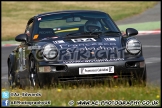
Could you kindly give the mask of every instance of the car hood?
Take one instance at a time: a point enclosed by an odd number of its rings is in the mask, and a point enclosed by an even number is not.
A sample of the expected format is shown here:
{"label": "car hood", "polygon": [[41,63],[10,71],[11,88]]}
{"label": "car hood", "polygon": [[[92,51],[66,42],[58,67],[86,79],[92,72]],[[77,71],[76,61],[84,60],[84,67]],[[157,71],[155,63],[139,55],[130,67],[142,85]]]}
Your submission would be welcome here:
{"label": "car hood", "polygon": [[85,37],[87,38],[56,38],[58,37],[50,38],[45,38],[39,41],[41,43],[53,43],[58,49],[77,48],[83,48],[81,49],[85,48],[85,49],[94,47],[95,48],[101,47],[99,48],[106,47],[104,48],[112,47],[110,48],[115,47],[120,48],[121,46],[121,38],[118,36],[119,37],[115,36],[117,37],[111,36],[101,36],[103,37],[93,38],[94,37],[89,38]]}
{"label": "car hood", "polygon": [[[84,60],[91,60],[106,59],[110,59],[110,56],[113,55],[114,55],[114,49],[118,50],[119,48],[119,51],[122,47],[121,41],[121,37],[102,36],[103,37],[93,38],[74,38],[76,39],[70,38],[50,38],[41,40],[39,43],[47,44],[50,43],[54,44],[57,48],[59,53],[58,52],[59,57],[56,59],[62,60],[60,61],[68,61],[70,60],[74,62]],[[118,55],[118,51],[115,55]],[[98,52],[100,51],[105,51],[103,52]],[[74,60],[74,58],[77,58],[77,61],[76,59]],[[78,57],[73,57],[76,56]],[[117,56],[115,57],[118,58]],[[71,60],[72,58],[73,60]],[[67,62],[63,62],[65,63]]]}

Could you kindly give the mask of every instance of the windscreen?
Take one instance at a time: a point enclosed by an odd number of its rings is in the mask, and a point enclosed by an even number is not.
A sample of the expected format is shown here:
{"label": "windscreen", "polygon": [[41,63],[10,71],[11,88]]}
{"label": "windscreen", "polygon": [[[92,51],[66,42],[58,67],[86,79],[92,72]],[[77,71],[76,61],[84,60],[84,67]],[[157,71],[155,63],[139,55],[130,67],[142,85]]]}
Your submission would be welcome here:
{"label": "windscreen", "polygon": [[65,36],[70,33],[81,32],[101,32],[112,31],[119,32],[118,28],[116,27],[111,18],[107,14],[98,12],[75,12],[73,13],[58,13],[50,15],[43,16],[38,18],[38,28],[37,33],[40,35],[45,36],[43,37],[50,36],[56,36],[54,35],[61,36]]}

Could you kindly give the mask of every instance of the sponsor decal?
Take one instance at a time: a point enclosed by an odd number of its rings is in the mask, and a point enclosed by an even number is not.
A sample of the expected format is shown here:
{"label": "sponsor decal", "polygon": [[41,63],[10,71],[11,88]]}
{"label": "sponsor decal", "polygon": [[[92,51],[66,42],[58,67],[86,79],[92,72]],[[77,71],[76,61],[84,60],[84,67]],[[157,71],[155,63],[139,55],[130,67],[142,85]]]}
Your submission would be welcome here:
{"label": "sponsor decal", "polygon": [[93,38],[80,38],[76,39],[70,39],[74,42],[84,42],[97,41]]}
{"label": "sponsor decal", "polygon": [[116,59],[100,59],[86,60],[78,60],[72,61],[74,60],[68,61],[64,61],[62,62],[68,64],[71,63],[89,63],[102,62],[109,62],[120,61],[124,61],[124,58],[118,58]]}
{"label": "sponsor decal", "polygon": [[55,44],[66,43],[62,40],[56,40],[58,41],[53,41]]}
{"label": "sponsor decal", "polygon": [[39,34],[52,34],[52,31],[39,31]]}
{"label": "sponsor decal", "polygon": [[114,73],[114,66],[108,66],[106,67],[89,67],[83,68],[79,68],[79,73],[80,75],[93,74],[101,74],[110,73]]}
{"label": "sponsor decal", "polygon": [[42,18],[38,18],[38,21],[42,20],[40,19]]}
{"label": "sponsor decal", "polygon": [[19,66],[19,70],[22,71],[25,69],[25,64],[26,66],[25,61],[26,61],[25,56],[25,47],[21,48],[19,48],[18,57],[19,55],[19,64],[18,62]]}
{"label": "sponsor decal", "polygon": [[116,45],[116,43],[110,43],[110,45]]}
{"label": "sponsor decal", "polygon": [[114,38],[103,38],[107,41],[116,41],[116,39]]}
{"label": "sponsor decal", "polygon": [[71,48],[76,47],[74,48],[79,47],[92,47],[97,46],[101,48],[102,46],[105,50],[105,48],[109,47],[109,45],[116,45],[116,43],[100,42],[96,43],[81,43],[77,44],[79,43],[73,44],[68,44],[64,43],[66,44],[62,44],[61,43],[60,48]]}

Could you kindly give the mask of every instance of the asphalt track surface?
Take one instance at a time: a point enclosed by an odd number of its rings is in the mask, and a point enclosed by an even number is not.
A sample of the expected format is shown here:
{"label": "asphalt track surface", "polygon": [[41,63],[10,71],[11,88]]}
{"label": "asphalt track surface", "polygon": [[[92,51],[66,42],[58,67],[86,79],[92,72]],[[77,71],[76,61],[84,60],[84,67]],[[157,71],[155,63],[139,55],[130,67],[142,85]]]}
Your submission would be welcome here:
{"label": "asphalt track surface", "polygon": [[126,18],[127,19],[116,21],[115,23],[118,25],[130,24],[135,23],[152,22],[153,21],[161,21],[161,5],[160,1],[157,5],[152,8],[151,8],[146,11],[142,13],[141,14]]}
{"label": "asphalt track surface", "polygon": [[[138,38],[139,40],[142,44],[143,51],[144,57],[146,61],[147,71],[148,82],[149,86],[151,84],[152,86],[152,84],[156,86],[160,86],[161,84],[160,72],[161,72],[160,66],[161,62],[161,53],[160,38],[160,34],[155,34],[157,35],[150,35],[136,36],[137,40]],[[1,76],[2,82],[2,88],[6,88],[8,87],[7,84],[8,84],[7,79],[8,79],[7,76],[7,69],[8,71],[7,64],[7,58],[9,54],[15,47],[2,47],[2,69],[1,73],[2,77]]]}

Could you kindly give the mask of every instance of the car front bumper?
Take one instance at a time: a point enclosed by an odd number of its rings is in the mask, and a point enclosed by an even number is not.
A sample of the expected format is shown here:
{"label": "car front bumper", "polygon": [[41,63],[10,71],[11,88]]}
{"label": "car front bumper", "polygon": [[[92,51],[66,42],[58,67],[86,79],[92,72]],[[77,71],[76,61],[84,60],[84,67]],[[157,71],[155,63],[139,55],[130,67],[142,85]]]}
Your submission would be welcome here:
{"label": "car front bumper", "polygon": [[[119,61],[107,62],[89,63],[77,63],[61,64],[57,64],[45,62],[39,62],[37,66],[38,70],[38,77],[40,80],[41,81],[45,81],[49,82],[51,81],[68,82],[82,81],[101,80],[108,80],[112,78],[116,78],[120,79],[127,78],[144,78],[144,81],[146,76],[145,69],[145,63],[144,59],[137,60],[137,59],[135,60]],[[91,74],[81,75],[79,73],[79,68],[84,67],[105,67],[107,66],[114,66],[114,73],[95,74]],[[43,68],[45,69],[41,70],[39,70]]]}

